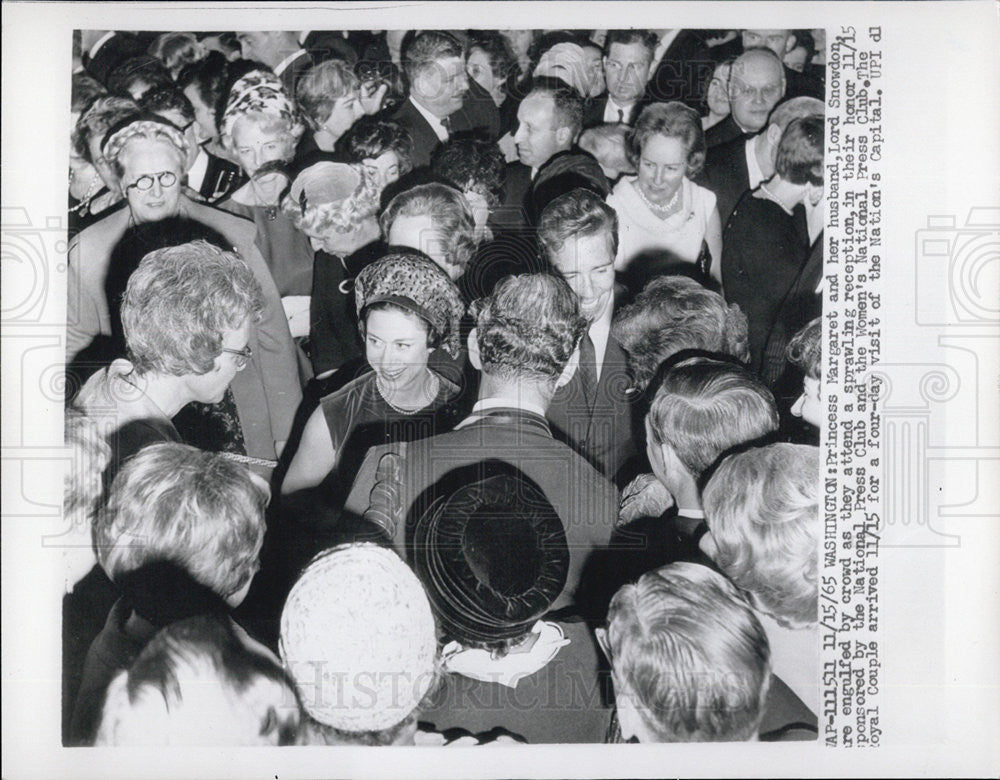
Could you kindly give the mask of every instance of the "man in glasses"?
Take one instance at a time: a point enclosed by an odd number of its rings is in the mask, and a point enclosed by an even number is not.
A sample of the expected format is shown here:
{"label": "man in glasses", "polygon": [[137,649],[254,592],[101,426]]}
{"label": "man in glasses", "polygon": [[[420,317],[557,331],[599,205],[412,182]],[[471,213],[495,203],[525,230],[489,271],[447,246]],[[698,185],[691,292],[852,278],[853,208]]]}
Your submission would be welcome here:
{"label": "man in glasses", "polygon": [[736,59],[731,68],[728,87],[731,112],[728,117],[710,128],[705,134],[706,145],[710,148],[742,137],[746,138],[762,130],[767,123],[770,113],[785,94],[786,84],[783,65],[779,57],[770,49],[763,48],[749,50]]}

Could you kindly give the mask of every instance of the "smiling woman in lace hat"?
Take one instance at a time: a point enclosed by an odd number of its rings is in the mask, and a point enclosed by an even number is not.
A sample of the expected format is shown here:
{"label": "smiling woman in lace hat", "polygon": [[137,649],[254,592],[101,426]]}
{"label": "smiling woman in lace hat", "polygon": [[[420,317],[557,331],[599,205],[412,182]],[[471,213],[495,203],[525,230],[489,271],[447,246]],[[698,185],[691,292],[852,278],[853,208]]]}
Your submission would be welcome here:
{"label": "smiling woman in lace hat", "polygon": [[410,441],[449,430],[460,418],[457,404],[460,388],[427,365],[431,352],[440,348],[453,358],[459,357],[459,321],[465,310],[458,289],[441,268],[419,252],[409,251],[387,255],[364,269],[355,281],[355,300],[366,359],[372,370],[323,399],[305,426],[300,446],[291,462],[282,487],[283,494],[317,486],[335,471],[331,486],[343,479],[349,487],[360,460],[369,447],[394,441]]}

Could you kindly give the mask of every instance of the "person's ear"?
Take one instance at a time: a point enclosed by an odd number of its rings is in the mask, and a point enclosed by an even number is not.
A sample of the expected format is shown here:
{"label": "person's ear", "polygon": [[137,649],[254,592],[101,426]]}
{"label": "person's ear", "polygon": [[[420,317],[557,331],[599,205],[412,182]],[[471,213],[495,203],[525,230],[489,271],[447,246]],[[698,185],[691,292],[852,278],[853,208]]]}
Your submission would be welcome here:
{"label": "person's ear", "polygon": [[778,125],[773,123],[768,125],[766,132],[767,141],[769,146],[776,150],[782,135],[782,128]]}
{"label": "person's ear", "polygon": [[482,363],[478,343],[478,335],[477,328],[473,327],[467,338],[467,345],[469,360],[473,367],[478,371],[482,371]]}
{"label": "person's ear", "polygon": [[555,387],[556,390],[568,384],[572,379],[579,365],[579,347],[573,353],[556,382]]}
{"label": "person's ear", "polygon": [[573,139],[573,130],[569,127],[561,127],[556,130],[555,137],[558,145],[563,146],[571,143]]}
{"label": "person's ear", "polygon": [[786,38],[785,50],[785,54],[791,52],[795,47],[797,43],[797,35],[791,34]]}
{"label": "person's ear", "polygon": [[715,562],[718,552],[718,547],[715,539],[710,530],[701,536],[698,542],[699,549],[711,560]]}

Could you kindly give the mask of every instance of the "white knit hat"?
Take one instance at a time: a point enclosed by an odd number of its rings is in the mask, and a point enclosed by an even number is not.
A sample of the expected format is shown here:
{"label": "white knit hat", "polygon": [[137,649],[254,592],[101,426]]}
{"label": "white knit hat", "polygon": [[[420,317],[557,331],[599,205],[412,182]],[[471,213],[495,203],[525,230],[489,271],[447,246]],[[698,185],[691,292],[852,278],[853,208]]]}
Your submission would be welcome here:
{"label": "white knit hat", "polygon": [[384,730],[401,722],[416,709],[436,678],[437,643],[433,615],[422,585],[408,566],[394,552],[369,542],[338,547],[320,554],[307,567],[291,591],[282,613],[280,646],[283,662],[294,680],[305,710],[317,721],[340,730],[354,732]]}

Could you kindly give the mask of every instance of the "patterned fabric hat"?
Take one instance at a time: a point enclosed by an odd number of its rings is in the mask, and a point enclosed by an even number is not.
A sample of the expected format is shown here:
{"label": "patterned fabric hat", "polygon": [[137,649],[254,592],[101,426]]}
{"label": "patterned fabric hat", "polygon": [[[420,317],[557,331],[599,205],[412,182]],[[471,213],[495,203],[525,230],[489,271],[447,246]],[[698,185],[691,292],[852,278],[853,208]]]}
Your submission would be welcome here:
{"label": "patterned fabric hat", "polygon": [[413,312],[429,323],[440,336],[439,346],[454,359],[460,354],[459,323],[466,309],[459,290],[444,270],[429,258],[420,254],[401,252],[387,255],[363,269],[355,281],[355,300],[359,319],[366,307],[379,302],[391,302]]}
{"label": "patterned fabric hat", "polygon": [[424,589],[414,573],[394,552],[369,542],[340,546],[320,554],[306,568],[290,592],[281,616],[280,649],[283,660],[297,687],[305,710],[318,722],[343,731],[356,732],[385,730],[403,721],[416,709],[436,679],[437,642],[433,617]]}
{"label": "patterned fabric hat", "polygon": [[223,135],[229,136],[236,120],[242,116],[251,113],[260,113],[278,118],[287,119],[291,126],[297,123],[295,105],[285,93],[280,79],[272,73],[262,70],[253,70],[236,81],[231,88],[220,128]]}

